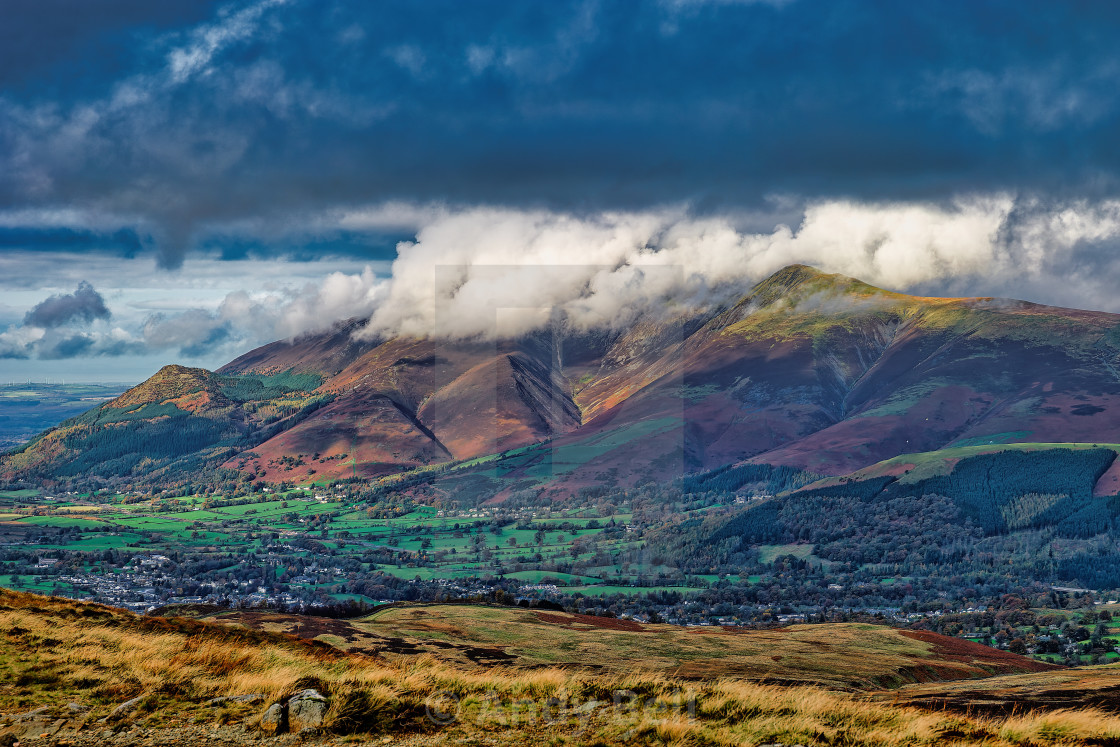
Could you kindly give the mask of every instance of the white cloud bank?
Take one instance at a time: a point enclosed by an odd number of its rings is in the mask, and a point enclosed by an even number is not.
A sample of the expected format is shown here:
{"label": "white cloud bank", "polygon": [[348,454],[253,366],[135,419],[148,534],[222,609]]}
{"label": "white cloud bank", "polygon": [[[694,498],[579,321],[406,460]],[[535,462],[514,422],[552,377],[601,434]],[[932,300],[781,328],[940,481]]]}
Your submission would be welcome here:
{"label": "white cloud bank", "polygon": [[[798,226],[778,225],[767,234],[738,230],[731,218],[696,218],[681,210],[577,216],[553,212],[479,208],[439,214],[418,231],[415,241],[402,243],[386,290],[374,313],[366,335],[427,335],[466,337],[494,334],[495,308],[558,308],[578,327],[623,325],[644,309],[669,304],[700,305],[744,294],[751,285],[786,265],[801,262],[897,291],[932,287],[977,289],[986,296],[1077,272],[1077,254],[1087,247],[1098,249],[1095,261],[1106,264],[1112,253],[1099,245],[1120,239],[1120,201],[1093,204],[1077,203],[1053,208],[1003,195],[960,199],[946,205],[833,201],[808,205]],[[1069,297],[1030,299],[1084,306],[1111,297],[1111,291],[1081,286]],[[525,332],[545,317],[526,312],[522,326],[506,327],[505,332]]]}
{"label": "white cloud bank", "polygon": [[309,283],[297,288],[285,288],[270,292],[252,293],[241,291],[228,294],[216,310],[192,309],[175,315],[153,314],[145,322],[143,332],[145,343],[152,349],[177,349],[198,358],[214,352],[217,347],[233,356],[245,351],[245,346],[264,343],[277,339],[291,339],[304,333],[325,329],[338,321],[354,317],[365,318],[372,314],[387,287],[387,281],[376,276],[370,267],[358,274],[332,273],[319,283]]}
{"label": "white cloud bank", "polygon": [[[821,201],[796,210],[800,218],[764,231],[741,229],[742,216],[699,217],[684,208],[588,215],[488,207],[459,208],[391,203],[302,216],[289,229],[308,233],[416,224],[415,239],[401,243],[388,275],[369,266],[357,271],[353,260],[323,260],[298,266],[279,260],[224,262],[214,259],[191,261],[174,277],[212,285],[218,272],[244,273],[223,283],[230,291],[197,308],[134,304],[129,312],[106,295],[114,320],[75,325],[69,336],[17,322],[0,335],[0,357],[73,357],[162,353],[215,366],[259,344],[324,329],[345,318],[369,318],[363,337],[403,335],[465,338],[524,333],[549,323],[557,310],[576,328],[622,327],[644,311],[714,304],[743,295],[753,284],[786,265],[801,262],[894,290],[951,295],[1003,295],[1059,305],[1120,311],[1120,251],[1120,201],[1047,204],[1006,194],[961,198],[946,204]],[[91,283],[101,291],[111,269],[101,265]]]}

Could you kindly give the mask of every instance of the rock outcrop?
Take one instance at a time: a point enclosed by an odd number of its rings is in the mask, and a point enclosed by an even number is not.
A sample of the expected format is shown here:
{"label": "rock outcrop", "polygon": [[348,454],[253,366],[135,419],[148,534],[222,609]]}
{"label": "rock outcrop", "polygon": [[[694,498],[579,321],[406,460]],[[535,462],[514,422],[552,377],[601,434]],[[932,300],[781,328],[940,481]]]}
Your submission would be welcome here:
{"label": "rock outcrop", "polygon": [[262,715],[259,724],[262,731],[270,736],[287,732],[294,734],[322,727],[325,723],[330,704],[328,698],[317,690],[309,688],[301,691],[279,702],[271,704]]}

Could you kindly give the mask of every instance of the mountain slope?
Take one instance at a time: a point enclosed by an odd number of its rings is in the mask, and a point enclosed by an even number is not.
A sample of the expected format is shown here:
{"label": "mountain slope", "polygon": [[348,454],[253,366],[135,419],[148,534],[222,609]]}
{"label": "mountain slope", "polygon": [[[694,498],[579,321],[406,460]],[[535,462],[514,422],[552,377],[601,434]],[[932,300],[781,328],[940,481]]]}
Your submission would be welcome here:
{"label": "mountain slope", "polygon": [[745,460],[803,468],[821,474],[842,474],[899,454],[973,443],[1039,441],[1111,441],[1120,421],[1120,382],[1116,377],[1120,316],[993,299],[949,299],[912,297],[877,289],[854,280],[794,265],[775,274],[732,307],[637,368],[614,367],[576,397],[588,417],[582,429],[555,441],[558,448],[633,422],[674,417],[680,428],[661,436],[661,444],[639,443],[569,474],[565,479],[582,484],[612,466],[654,461],[652,451],[661,451],[664,476]]}
{"label": "mountain slope", "polygon": [[288,371],[299,373],[311,373],[323,376],[333,376],[369,350],[377,346],[375,342],[357,340],[354,335],[364,324],[363,320],[351,319],[323,332],[305,335],[292,340],[277,341],[248,352],[220,368],[216,373],[228,375],[254,373],[267,375]]}
{"label": "mountain slope", "polygon": [[323,396],[310,394],[321,379],[311,374],[223,376],[202,370],[168,365],[140,385],[103,404],[44,433],[23,448],[3,458],[3,472],[38,479],[79,478],[115,478],[137,483],[161,481],[170,484],[197,476],[213,468],[231,455],[293,425],[328,400]]}
{"label": "mountain slope", "polygon": [[835,593],[833,604],[848,594],[875,593],[887,584],[906,584],[892,590],[925,599],[962,594],[967,606],[1006,579],[1015,579],[1016,592],[1043,600],[1057,588],[1114,589],[1120,586],[1115,537],[1120,530],[1120,497],[1110,476],[1117,462],[1118,444],[1015,444],[960,447],[900,456],[847,475],[810,481],[806,475],[748,463],[692,476],[680,484],[683,500],[719,500],[725,508],[701,522],[682,517],[645,535],[650,547],[694,574],[717,566],[757,574],[784,562],[801,571],[799,581],[813,576]]}
{"label": "mountain slope", "polygon": [[[563,494],[584,486],[629,484],[741,462],[789,466],[837,476],[904,453],[983,443],[1048,442],[1112,442],[1120,425],[1120,316],[989,298],[923,298],[878,289],[854,279],[795,264],[761,282],[736,302],[714,310],[646,316],[627,329],[610,332],[546,332],[499,342],[414,339],[363,340],[354,321],[324,333],[263,346],[211,374],[201,371],[183,384],[164,372],[129,392],[109,410],[170,407],[204,419],[216,429],[204,448],[229,452],[220,464],[274,481],[371,476],[516,450],[500,469],[505,482],[524,488],[551,486]],[[58,444],[78,423],[67,423],[4,460],[0,472],[13,476],[66,474]],[[274,399],[262,388],[257,401],[224,394],[231,381],[282,383],[315,408]],[[123,475],[110,459],[83,461],[90,474]]]}

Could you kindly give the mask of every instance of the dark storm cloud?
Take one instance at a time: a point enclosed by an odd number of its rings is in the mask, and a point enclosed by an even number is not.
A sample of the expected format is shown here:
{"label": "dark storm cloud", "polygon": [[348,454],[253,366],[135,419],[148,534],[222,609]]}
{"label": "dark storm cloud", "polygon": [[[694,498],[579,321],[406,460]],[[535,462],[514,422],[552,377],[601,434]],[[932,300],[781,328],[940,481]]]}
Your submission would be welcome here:
{"label": "dark storm cloud", "polygon": [[46,299],[28,311],[24,319],[24,325],[45,328],[52,328],[76,322],[91,322],[96,319],[106,319],[110,317],[110,312],[101,295],[88,283],[82,282],[72,294],[59,294]]}
{"label": "dark storm cloud", "polygon": [[214,353],[215,349],[223,343],[227,342],[231,337],[228,327],[219,327],[214,329],[205,338],[193,344],[184,346],[180,348],[180,353],[185,356],[194,358],[203,357]]}
{"label": "dark storm cloud", "polygon": [[414,233],[392,233],[345,231],[332,231],[310,236],[284,236],[266,239],[254,236],[214,233],[198,240],[195,245],[202,251],[213,253],[225,260],[262,259],[280,256],[292,261],[311,261],[324,256],[350,256],[372,261],[391,261],[396,255],[396,247],[399,242],[414,239]]}
{"label": "dark storm cloud", "polygon": [[[210,16],[216,4],[211,0],[99,0],[95,2],[68,0],[5,0],[3,7],[3,22],[0,26],[0,86],[27,91],[33,86],[41,90],[44,85],[56,91],[74,92],[89,83],[102,84],[109,77],[127,73],[129,65],[135,61],[136,48],[143,34],[159,33],[187,23],[198,23]],[[79,56],[83,64],[74,64]]]}
{"label": "dark storm cloud", "polygon": [[[686,201],[706,212],[756,205],[769,193],[821,198],[944,200],[959,193],[1008,190],[1051,198],[1113,195],[1120,166],[1120,6],[1094,2],[964,2],[917,3],[805,0],[781,3],[715,1],[620,3],[561,0],[545,3],[388,0],[381,2],[238,2],[223,6],[198,25],[198,7],[175,3],[165,11],[119,0],[78,35],[60,32],[28,3],[3,24],[12,38],[42,38],[45,58],[9,59],[0,104],[0,204],[25,207],[73,202],[151,222],[166,266],[176,266],[212,225],[327,206],[395,200],[545,207],[574,211],[640,207]],[[92,59],[95,78],[79,88],[50,84],[59,70],[85,70]],[[104,52],[123,37],[137,42],[126,52]]]}
{"label": "dark storm cloud", "polygon": [[54,295],[37,304],[26,313],[21,324],[12,324],[0,331],[0,359],[21,359],[58,360],[78,358],[135,356],[150,352],[145,344],[125,331],[106,324],[112,315],[103,298],[88,282],[81,282],[73,293]]}
{"label": "dark storm cloud", "polygon": [[48,251],[61,248],[83,248],[105,250],[127,257],[133,257],[143,249],[146,242],[132,229],[122,229],[108,233],[67,227],[51,228],[13,227],[0,227],[0,249],[11,248]]}
{"label": "dark storm cloud", "polygon": [[[36,341],[21,353],[8,356],[23,358],[33,357],[42,360],[61,360],[77,358],[135,356],[149,351],[141,342],[118,339],[112,339],[101,334],[78,331],[53,330],[41,339]],[[0,346],[0,357],[4,357],[5,350]]]}
{"label": "dark storm cloud", "polygon": [[174,316],[170,316],[160,313],[153,314],[145,322],[143,332],[144,342],[152,349],[177,349],[182,356],[199,357],[212,353],[223,344],[231,340],[232,336],[229,321],[221,318],[218,314],[200,309],[192,309]]}
{"label": "dark storm cloud", "polygon": [[75,334],[50,340],[47,344],[41,344],[38,349],[38,358],[42,360],[56,360],[80,357],[90,353],[95,341],[92,336],[81,334]]}

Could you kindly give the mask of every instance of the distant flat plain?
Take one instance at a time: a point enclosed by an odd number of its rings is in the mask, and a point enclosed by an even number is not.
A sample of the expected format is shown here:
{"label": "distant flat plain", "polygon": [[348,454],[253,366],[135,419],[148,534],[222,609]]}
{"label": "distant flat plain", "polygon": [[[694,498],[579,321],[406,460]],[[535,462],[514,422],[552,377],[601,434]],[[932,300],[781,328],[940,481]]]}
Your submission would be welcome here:
{"label": "distant flat plain", "polygon": [[131,385],[123,383],[91,384],[38,383],[7,382],[0,377],[0,452],[6,451],[24,443],[37,434],[124,392]]}

